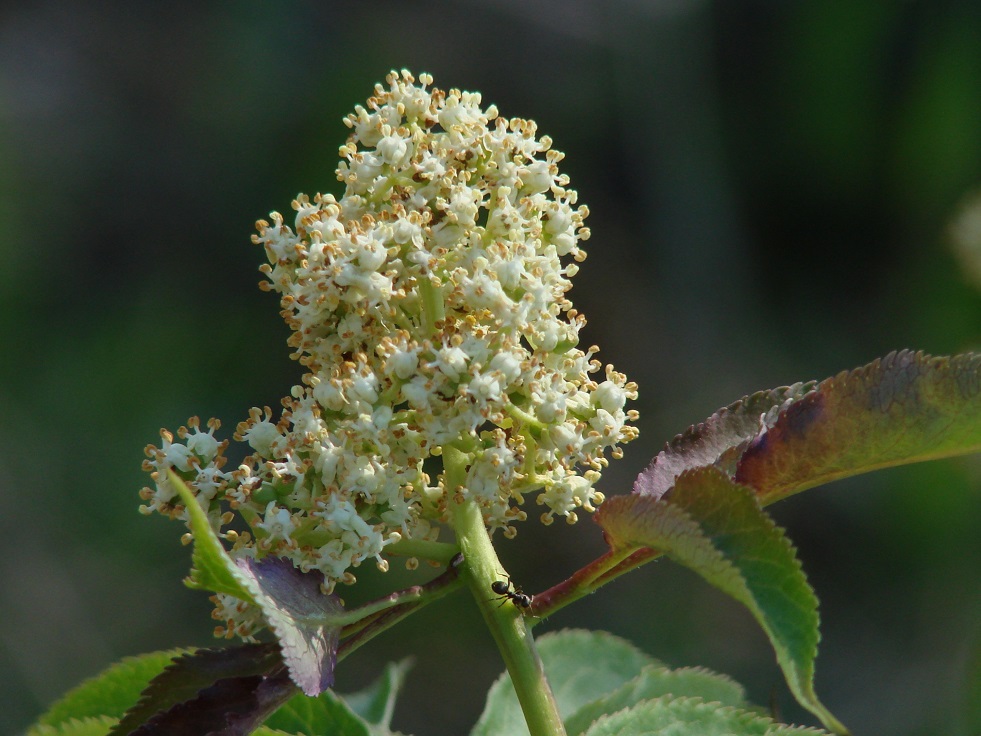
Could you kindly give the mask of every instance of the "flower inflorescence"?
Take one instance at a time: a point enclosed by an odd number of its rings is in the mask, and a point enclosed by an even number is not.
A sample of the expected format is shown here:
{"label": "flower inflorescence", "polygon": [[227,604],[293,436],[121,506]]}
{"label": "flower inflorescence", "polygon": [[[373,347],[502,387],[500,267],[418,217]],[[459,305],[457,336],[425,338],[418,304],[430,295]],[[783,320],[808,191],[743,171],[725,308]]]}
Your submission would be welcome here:
{"label": "flower inflorescence", "polygon": [[[344,120],[352,131],[337,171],[344,195],[297,196],[292,227],[277,212],[258,224],[254,242],[265,248],[263,289],[279,292],[293,355],[308,371],[284,400],[281,417],[255,407],[234,434],[253,451],[237,469],[224,471],[226,443],[215,439],[216,420],[203,432],[195,419],[174,436],[164,430],[162,447],[148,446],[146,466],[156,485],[143,490],[144,511],[186,517],[165,474],[171,468],[187,480],[219,532],[239,513],[251,527],[251,534],[227,532],[233,555],[280,555],[302,570],[320,569],[329,584],[354,581],[350,570],[371,557],[385,570],[385,547],[401,538],[434,540],[452,502],[478,503],[488,528],[513,536],[525,495],[536,494],[544,524],[557,515],[575,522],[577,509],[592,511],[603,496],[593,488],[610,456],[620,457],[619,445],[637,436],[625,401],[636,398],[636,385],[577,346],[584,320],[565,295],[585,254],[579,245],[590,236],[582,222],[588,213],[556,166],[563,157],[529,120],[500,118],[494,106],[482,108],[480,94],[431,88],[432,77],[392,72],[369,100]],[[217,617],[229,620],[228,633],[250,634],[257,621],[236,600],[219,596]],[[467,458],[466,483],[449,488],[438,456],[450,445]]]}

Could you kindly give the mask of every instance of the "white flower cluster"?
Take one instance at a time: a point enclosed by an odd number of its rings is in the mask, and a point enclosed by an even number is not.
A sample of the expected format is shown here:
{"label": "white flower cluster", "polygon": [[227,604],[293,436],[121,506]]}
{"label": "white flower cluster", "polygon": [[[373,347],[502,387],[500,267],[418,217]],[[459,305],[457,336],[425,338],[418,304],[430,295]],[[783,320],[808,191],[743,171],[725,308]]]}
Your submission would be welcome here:
{"label": "white flower cluster", "polygon": [[[304,570],[321,569],[329,582],[354,580],[349,569],[372,557],[385,568],[384,547],[400,538],[434,539],[452,501],[479,503],[488,527],[512,536],[525,494],[536,493],[546,524],[557,514],[575,522],[577,508],[592,511],[603,496],[593,488],[609,455],[620,457],[619,445],[636,437],[625,402],[636,397],[636,386],[608,366],[598,382],[597,348],[577,349],[583,319],[566,297],[590,231],[582,226],[587,212],[556,167],[562,156],[529,120],[499,118],[495,107],[482,108],[480,94],[433,89],[428,74],[417,81],[406,71],[390,74],[372,98],[344,121],[352,130],[336,174],[345,187],[343,196],[297,197],[292,228],[278,212],[256,226],[269,261],[263,288],[281,293],[282,314],[293,332],[288,342],[307,373],[284,401],[285,411],[277,421],[269,410],[254,409],[235,435],[254,451],[241,467],[224,473],[223,446],[194,422],[179,431],[180,445],[165,431],[163,448],[148,447],[148,463],[157,487],[144,490],[145,510],[182,515],[163,471],[174,467],[209,504],[216,529],[232,519],[221,505],[243,514],[255,538],[240,534],[232,554],[280,554]],[[469,466],[464,487],[447,488],[438,455],[449,445],[465,454]],[[235,600],[219,603],[234,623]]]}

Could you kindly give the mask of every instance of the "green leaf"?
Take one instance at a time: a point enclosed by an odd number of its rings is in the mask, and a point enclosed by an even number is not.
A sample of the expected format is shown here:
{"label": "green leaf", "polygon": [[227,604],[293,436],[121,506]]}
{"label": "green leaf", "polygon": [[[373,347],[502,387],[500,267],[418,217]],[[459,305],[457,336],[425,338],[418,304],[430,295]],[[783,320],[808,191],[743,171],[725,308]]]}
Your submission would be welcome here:
{"label": "green leaf", "polygon": [[188,587],[222,593],[233,596],[241,600],[257,605],[248,588],[248,583],[242,580],[240,571],[226,551],[209,523],[205,512],[193,494],[186,485],[173,471],[168,471],[168,479],[177,490],[188,511],[190,526],[194,541],[191,575],[184,581]]}
{"label": "green leaf", "polygon": [[397,663],[388,663],[381,677],[361,691],[343,696],[345,701],[352,710],[371,724],[383,726],[389,729],[394,710],[395,701],[405,681],[406,676],[413,663],[411,659],[405,659]]}
{"label": "green leaf", "polygon": [[[626,641],[607,633],[578,630],[566,630],[541,636],[536,643],[562,719],[573,713],[583,704],[615,690],[638,675],[644,667],[660,664]],[[472,732],[472,736],[518,736],[529,733],[508,674],[504,673],[491,687],[484,710]]]}
{"label": "green leaf", "polygon": [[722,705],[739,707],[746,705],[744,689],[739,684],[727,677],[701,668],[684,668],[673,670],[666,667],[648,666],[637,676],[609,694],[583,706],[565,720],[566,731],[571,736],[582,734],[599,718],[636,705],[642,701],[666,696],[681,697],[697,697],[707,702],[716,702]]}
{"label": "green leaf", "polygon": [[862,368],[822,381],[817,388],[784,410],[773,426],[750,444],[738,464],[734,479],[755,488],[764,505],[823,483],[880,468],[981,451],[981,354],[964,354],[951,357],[932,357],[921,353],[895,352]]}
{"label": "green leaf", "polygon": [[352,710],[342,697],[332,691],[328,690],[315,697],[310,697],[301,693],[295,696],[282,706],[265,721],[264,726],[292,733],[300,733],[312,736],[316,734],[337,734],[341,736],[369,736],[387,732],[387,728],[383,731],[377,731],[365,720]]}
{"label": "green leaf", "polygon": [[191,651],[178,649],[157,652],[126,658],[112,665],[98,675],[81,683],[53,704],[37,721],[38,726],[55,726],[72,719],[81,719],[107,716],[118,719],[138,701],[141,693],[151,680],[163,671],[176,657]]}
{"label": "green leaf", "polygon": [[831,729],[844,734],[846,730],[818,700],[813,689],[814,663],[819,639],[817,601],[803,573],[789,541],[761,509],[752,489],[733,482],[720,470],[711,466],[682,473],[672,490],[660,499],[634,494],[609,499],[595,516],[614,548],[641,546],[655,548],[702,576],[708,582],[744,604],[767,633],[789,685],[797,700]]}
{"label": "green leaf", "polygon": [[267,557],[261,560],[243,558],[234,562],[239,572],[239,580],[246,585],[276,637],[292,679],[308,696],[315,696],[332,686],[341,627],[337,615],[344,612],[339,596],[322,593],[324,577],[319,571],[302,572],[285,558]]}
{"label": "green leaf", "polygon": [[44,724],[36,724],[24,736],[106,736],[112,727],[116,723],[116,719],[108,716],[100,716],[100,717],[70,718],[54,725]]}
{"label": "green leaf", "polygon": [[632,708],[602,718],[586,732],[586,736],[726,736],[797,736],[827,734],[815,729],[780,725],[769,718],[755,713],[715,703],[707,703],[698,698],[665,698],[644,701]]}
{"label": "green leaf", "polygon": [[286,731],[308,734],[334,733],[343,734],[369,734],[373,736],[390,733],[390,726],[396,698],[411,664],[408,659],[398,663],[388,663],[381,677],[360,692],[342,696],[327,690],[315,699],[299,693],[278,710],[265,722],[266,726]]}

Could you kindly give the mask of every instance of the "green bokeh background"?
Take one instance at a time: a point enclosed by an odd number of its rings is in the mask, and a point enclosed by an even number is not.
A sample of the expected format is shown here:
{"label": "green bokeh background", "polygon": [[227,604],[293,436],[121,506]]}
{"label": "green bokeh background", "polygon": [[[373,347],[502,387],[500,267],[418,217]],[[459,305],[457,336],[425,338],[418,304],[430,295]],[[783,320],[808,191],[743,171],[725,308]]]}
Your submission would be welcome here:
{"label": "green bokeh background", "polygon": [[[603,478],[606,493],[622,493],[667,438],[745,393],[802,379],[821,378],[904,346],[945,353],[981,348],[981,294],[958,267],[944,233],[963,196],[981,185],[981,5],[972,1],[686,2],[679,0],[315,3],[8,3],[0,12],[0,540],[0,734],[15,734],[62,691],[122,656],[154,649],[212,644],[207,597],[180,585],[190,559],[178,525],[136,513],[143,445],[194,415],[221,417],[229,433],[251,405],[274,405],[297,379],[274,297],[256,289],[261,252],[249,242],[254,220],[288,208],[297,192],[339,191],[332,172],[347,131],[340,120],[392,67],[432,72],[438,86],[479,90],[507,116],[532,117],[568,156],[563,168],[592,211],[590,253],[571,296],[590,320],[584,339],[640,385],[641,436]],[[981,459],[974,457],[884,472],[809,492],[772,508],[793,539],[822,602],[823,638],[817,689],[831,709],[859,734],[976,734],[963,718],[981,637]],[[786,719],[813,723],[791,700],[765,640],[747,614],[671,563],[661,561],[633,574],[548,620],[540,629],[592,626],[625,636],[674,665],[709,665],[743,680],[758,703],[774,702]],[[417,662],[395,722],[407,734],[462,734],[477,719],[485,689],[503,666],[473,606],[462,594],[427,609],[341,664],[337,688],[346,692],[367,683],[389,659],[414,655]],[[575,527],[524,524],[516,540],[498,545],[512,576],[531,593],[563,578],[603,549],[599,530],[586,519]],[[433,574],[365,574],[357,599]]]}

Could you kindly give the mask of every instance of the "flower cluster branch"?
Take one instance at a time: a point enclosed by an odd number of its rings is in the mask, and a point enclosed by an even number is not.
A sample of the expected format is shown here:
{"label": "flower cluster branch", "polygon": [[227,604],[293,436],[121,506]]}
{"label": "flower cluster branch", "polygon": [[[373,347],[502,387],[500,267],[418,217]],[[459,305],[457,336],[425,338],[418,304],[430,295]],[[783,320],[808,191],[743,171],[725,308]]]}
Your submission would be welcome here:
{"label": "flower cluster branch", "polygon": [[[559,515],[574,523],[578,510],[592,511],[604,498],[594,487],[610,457],[620,457],[619,445],[636,437],[636,412],[624,408],[637,386],[595,358],[598,348],[579,349],[579,334],[585,322],[567,297],[590,231],[582,224],[588,212],[557,167],[563,157],[529,120],[500,118],[495,106],[482,107],[480,94],[433,88],[430,76],[392,73],[369,100],[345,120],[352,133],[341,149],[337,178],[345,187],[342,195],[297,196],[291,225],[275,211],[253,237],[267,256],[261,288],[279,293],[294,356],[307,372],[285,399],[278,418],[269,408],[253,408],[233,436],[252,451],[239,467],[225,469],[226,441],[218,441],[214,419],[204,432],[196,418],[146,451],[154,485],[142,490],[143,511],[187,518],[165,476],[171,467],[187,480],[218,531],[233,543],[232,556],[283,556],[302,570],[321,570],[329,584],[354,582],[352,570],[370,558],[387,570],[386,547],[402,539],[435,540],[447,520],[450,500],[478,505],[487,528],[513,537],[527,496],[534,496],[546,525]],[[218,595],[216,617],[228,624],[219,633],[249,636],[262,622],[243,602]],[[448,488],[440,456],[447,446],[465,455],[466,483]],[[252,531],[238,534],[227,528],[238,513]]]}

